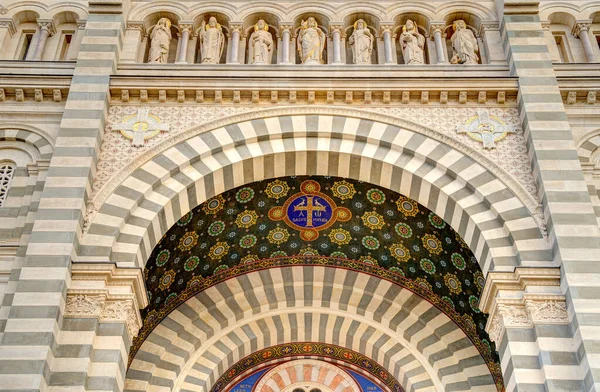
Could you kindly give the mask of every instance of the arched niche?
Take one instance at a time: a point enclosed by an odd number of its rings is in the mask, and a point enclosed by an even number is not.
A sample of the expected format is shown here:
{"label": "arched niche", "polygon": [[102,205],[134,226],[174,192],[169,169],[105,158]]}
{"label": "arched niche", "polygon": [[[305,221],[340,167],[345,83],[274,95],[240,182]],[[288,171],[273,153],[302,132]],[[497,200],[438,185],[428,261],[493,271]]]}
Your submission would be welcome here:
{"label": "arched niche", "polygon": [[146,41],[146,45],[144,49],[144,63],[148,63],[150,61],[149,57],[149,53],[152,43],[151,36],[154,28],[160,19],[164,18],[168,19],[171,23],[170,29],[172,37],[170,42],[167,63],[174,63],[176,60],[179,43],[179,32],[178,27],[180,20],[178,15],[172,12],[163,11],[159,12],[156,12],[149,15],[144,19],[144,28],[148,35],[148,40]]}
{"label": "arched niche", "polygon": [[404,13],[400,14],[394,19],[395,25],[392,36],[394,40],[396,51],[396,55],[398,64],[405,64],[401,43],[399,41],[400,35],[402,34],[402,30],[408,20],[410,20],[416,23],[419,33],[425,37],[424,52],[424,63],[428,65],[431,54],[429,53],[435,53],[435,48],[432,41],[428,40],[429,34],[427,30],[430,21],[426,15],[419,13],[413,12],[411,13]]}
{"label": "arched niche", "polygon": [[333,58],[331,41],[329,32],[330,20],[325,14],[314,12],[306,12],[297,16],[297,17],[294,21],[294,28],[293,41],[291,47],[295,52],[296,60],[296,64],[302,64],[298,46],[298,35],[302,22],[307,20],[308,18],[313,17],[316,21],[319,27],[323,32],[325,36],[325,47],[323,51],[323,64],[331,63],[329,59]]}
{"label": "arched niche", "polygon": [[576,24],[576,17],[570,13],[562,11],[558,11],[548,15],[548,20],[545,24],[547,28],[545,33],[547,38],[548,48],[553,62],[563,63],[586,62],[585,55],[583,51],[583,46],[579,38],[575,37],[573,34]]}
{"label": "arched niche", "polygon": [[449,61],[453,57],[452,38],[454,31],[454,23],[459,20],[462,20],[466,23],[467,29],[471,30],[477,41],[479,51],[477,53],[478,59],[479,57],[478,64],[483,64],[487,63],[487,55],[485,52],[485,46],[482,37],[478,34],[481,26],[481,20],[479,16],[469,12],[464,12],[456,11],[458,12],[453,12],[445,16],[444,20],[446,23],[445,33],[446,41],[446,47]]}
{"label": "arched niche", "polygon": [[373,40],[372,64],[376,64],[380,63],[380,59],[384,60],[383,46],[382,41],[380,46],[379,33],[380,22],[379,18],[372,14],[364,12],[358,12],[347,15],[344,21],[344,32],[342,41],[342,45],[345,45],[345,56],[347,64],[354,64],[352,48],[349,44],[349,40],[355,29],[355,25],[357,21],[362,19],[367,25],[374,39]]}
{"label": "arched niche", "polygon": [[24,10],[18,12],[11,18],[16,31],[13,35],[10,41],[10,45],[13,49],[10,54],[6,49],[0,54],[0,58],[14,60],[26,60],[31,58],[37,44],[39,27],[37,22],[40,17],[38,12],[31,10]]}
{"label": "arched niche", "polygon": [[194,44],[196,49],[195,63],[202,63],[202,58],[201,41],[198,35],[203,24],[204,23],[208,25],[210,17],[215,17],[224,35],[224,40],[223,49],[219,63],[222,64],[226,64],[230,54],[229,52],[230,48],[231,33],[230,24],[231,20],[229,16],[220,12],[212,12],[207,10],[207,11],[195,16],[193,20],[193,25],[195,36],[196,36]]}
{"label": "arched niche", "polygon": [[280,21],[276,14],[261,12],[259,13],[254,13],[247,16],[244,20],[243,27],[245,39],[245,49],[245,64],[251,64],[252,60],[250,56],[252,51],[251,48],[252,43],[250,40],[255,30],[255,26],[259,20],[264,20],[269,27],[269,33],[271,34],[273,41],[271,64],[278,64],[281,55],[278,50],[281,44],[281,39],[279,31],[279,25]]}

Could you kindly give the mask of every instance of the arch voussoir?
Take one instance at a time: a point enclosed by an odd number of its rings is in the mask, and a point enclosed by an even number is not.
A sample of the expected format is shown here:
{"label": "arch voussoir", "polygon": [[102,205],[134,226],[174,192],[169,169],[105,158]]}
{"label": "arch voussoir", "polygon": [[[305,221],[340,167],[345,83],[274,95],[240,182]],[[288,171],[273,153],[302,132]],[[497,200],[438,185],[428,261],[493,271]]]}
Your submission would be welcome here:
{"label": "arch voussoir", "polygon": [[[106,198],[93,218],[88,233],[84,236],[81,255],[103,257],[128,266],[143,266],[155,244],[177,220],[195,206],[220,193],[244,184],[269,178],[298,175],[325,175],[347,177],[383,186],[412,198],[435,212],[445,220],[463,237],[478,259],[484,272],[496,268],[512,268],[521,264],[546,260],[549,253],[539,224],[533,216],[531,199],[525,196],[515,181],[511,182],[499,168],[482,160],[477,161],[443,137],[415,126],[415,130],[365,118],[348,117],[315,113],[247,119],[204,130],[174,144],[139,166],[121,181],[113,194]],[[93,241],[96,254],[88,255],[86,244]]]}

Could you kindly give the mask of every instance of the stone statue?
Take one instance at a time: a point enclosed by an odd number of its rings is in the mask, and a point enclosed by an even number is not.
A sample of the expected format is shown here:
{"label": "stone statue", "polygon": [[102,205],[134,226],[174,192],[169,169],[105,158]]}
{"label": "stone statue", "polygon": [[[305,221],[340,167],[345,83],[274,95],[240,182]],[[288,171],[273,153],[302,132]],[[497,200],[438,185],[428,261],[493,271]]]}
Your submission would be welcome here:
{"label": "stone statue", "polygon": [[477,53],[479,50],[477,40],[471,30],[467,28],[467,26],[464,20],[457,20],[453,23],[454,33],[451,39],[453,51],[453,56],[450,61],[451,64],[477,64],[479,59]]}
{"label": "stone statue", "polygon": [[402,51],[405,64],[424,64],[424,51],[425,37],[419,33],[416,23],[411,20],[407,20],[405,26],[403,26],[402,33],[400,36],[400,42],[402,47]]}
{"label": "stone statue", "polygon": [[153,28],[150,35],[151,43],[148,61],[150,63],[167,63],[169,52],[170,42],[172,38],[172,34],[170,29],[171,25],[171,21],[166,18],[161,18]]}
{"label": "stone statue", "polygon": [[273,39],[271,34],[269,31],[269,25],[261,18],[254,27],[254,31],[250,38],[250,42],[249,55],[251,64],[271,64],[273,49]]}
{"label": "stone statue", "polygon": [[372,55],[374,38],[365,21],[360,19],[354,23],[354,31],[349,40],[349,44],[352,49],[354,64],[361,65],[372,63]]}
{"label": "stone statue", "polygon": [[201,64],[218,64],[221,58],[224,46],[224,35],[221,26],[217,21],[215,17],[210,17],[208,25],[203,21],[199,34],[201,42]]}
{"label": "stone statue", "polygon": [[323,52],[325,45],[325,35],[318,25],[316,21],[313,17],[309,17],[307,21],[302,21],[298,36],[298,48],[301,58],[301,63],[308,65],[323,64]]}

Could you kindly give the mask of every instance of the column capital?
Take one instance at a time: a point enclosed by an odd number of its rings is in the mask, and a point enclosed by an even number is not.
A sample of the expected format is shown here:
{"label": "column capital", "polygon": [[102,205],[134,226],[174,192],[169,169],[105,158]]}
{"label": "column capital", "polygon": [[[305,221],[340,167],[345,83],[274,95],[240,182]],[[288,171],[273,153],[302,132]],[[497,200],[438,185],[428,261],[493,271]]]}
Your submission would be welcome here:
{"label": "column capital", "polygon": [[569,324],[569,319],[566,306],[565,297],[560,290],[560,268],[534,268],[520,267],[511,272],[490,272],[480,298],[479,308],[484,312],[489,314],[488,322],[486,328],[491,340],[500,344],[505,328],[531,328],[536,324]]}
{"label": "column capital", "polygon": [[285,23],[280,23],[278,27],[279,27],[279,32],[283,34],[283,32],[288,31],[291,35],[293,32],[293,27],[294,27],[292,22],[283,22]]}
{"label": "column capital", "polygon": [[429,36],[433,38],[434,33],[438,31],[443,34],[445,33],[445,29],[448,25],[443,21],[432,21],[429,25]]}
{"label": "column capital", "polygon": [[551,22],[549,21],[543,21],[541,22],[542,30],[547,31],[551,30],[550,29]]}
{"label": "column capital", "polygon": [[331,34],[332,34],[337,31],[338,32],[341,34],[343,34],[343,27],[344,27],[342,23],[331,23],[329,26],[329,30]]}
{"label": "column capital", "polygon": [[579,20],[581,21],[576,21],[576,22],[573,28],[572,32],[575,37],[580,38],[581,31],[582,32],[588,32],[591,26],[592,22],[592,20]]}
{"label": "column capital", "polygon": [[229,24],[229,26],[231,33],[235,32],[239,32],[241,34],[243,31],[243,23],[235,22],[233,22]]}
{"label": "column capital", "polygon": [[390,23],[380,23],[380,29],[379,31],[381,36],[385,33],[387,32],[391,33],[392,32],[394,27],[394,23]]}
{"label": "column capital", "polygon": [[185,31],[189,32],[187,33],[192,33],[193,29],[193,23],[191,22],[181,22],[180,24],[179,22],[178,28],[181,34],[182,33]]}
{"label": "column capital", "polygon": [[87,22],[87,20],[80,20],[78,21],[77,22],[77,26],[78,30],[85,30]]}
{"label": "column capital", "polygon": [[76,318],[97,318],[102,322],[122,322],[126,324],[131,340],[135,337],[142,325],[142,319],[139,311],[148,305],[148,301],[144,286],[142,269],[119,268],[113,264],[100,264],[74,263],[72,267],[71,285],[67,292],[67,297],[65,309],[65,317]]}
{"label": "column capital", "polygon": [[48,31],[49,35],[51,36],[55,34],[56,32],[52,20],[48,20],[38,19],[37,21],[38,25],[42,31],[44,30]]}

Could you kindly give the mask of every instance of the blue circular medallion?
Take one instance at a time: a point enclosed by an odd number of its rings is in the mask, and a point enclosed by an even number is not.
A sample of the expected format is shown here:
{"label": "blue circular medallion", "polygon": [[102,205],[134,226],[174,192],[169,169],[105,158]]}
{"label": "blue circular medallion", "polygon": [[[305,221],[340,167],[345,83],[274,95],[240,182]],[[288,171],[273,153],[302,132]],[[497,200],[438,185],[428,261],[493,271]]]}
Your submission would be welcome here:
{"label": "blue circular medallion", "polygon": [[332,219],[333,209],[329,202],[320,196],[312,195],[302,195],[291,201],[287,209],[287,216],[291,223],[303,228],[318,228],[324,226]]}

